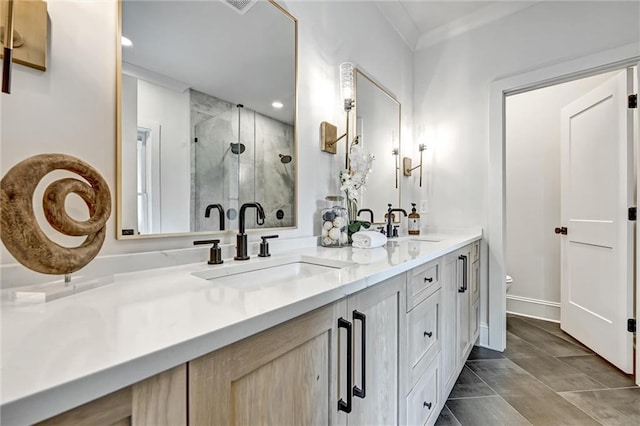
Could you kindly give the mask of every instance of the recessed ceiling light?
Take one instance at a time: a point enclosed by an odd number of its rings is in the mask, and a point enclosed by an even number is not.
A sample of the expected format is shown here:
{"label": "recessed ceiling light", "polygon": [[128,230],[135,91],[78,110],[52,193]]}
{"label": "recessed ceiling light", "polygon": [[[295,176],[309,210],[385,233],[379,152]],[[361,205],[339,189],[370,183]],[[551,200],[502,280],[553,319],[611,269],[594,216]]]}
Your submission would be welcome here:
{"label": "recessed ceiling light", "polygon": [[121,45],[124,47],[131,47],[133,44],[133,42],[128,38],[124,36],[122,36],[121,39]]}
{"label": "recessed ceiling light", "polygon": [[277,108],[275,109],[279,109],[283,108],[283,103],[278,101],[275,101],[272,103],[272,107]]}

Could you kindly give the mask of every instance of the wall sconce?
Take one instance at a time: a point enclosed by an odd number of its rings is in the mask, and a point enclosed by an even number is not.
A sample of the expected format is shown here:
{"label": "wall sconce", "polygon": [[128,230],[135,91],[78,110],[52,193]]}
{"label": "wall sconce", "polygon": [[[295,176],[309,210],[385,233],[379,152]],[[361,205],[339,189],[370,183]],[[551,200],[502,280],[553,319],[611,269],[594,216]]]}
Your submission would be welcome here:
{"label": "wall sconce", "polygon": [[399,149],[395,147],[392,151],[392,154],[395,158],[395,175],[396,189],[398,189],[399,185],[399,173],[400,169],[399,162]]}
{"label": "wall sconce", "polygon": [[[349,113],[354,106],[353,93],[354,84],[353,73],[353,64],[348,62],[340,64],[340,74],[341,96],[344,101],[344,110],[346,113],[346,122],[345,133],[337,138],[337,127],[331,123],[325,122],[321,122],[321,150],[328,153],[337,154],[337,142],[344,138],[348,144],[349,122]],[[346,163],[345,168],[348,168],[349,163],[348,156],[348,145],[346,151]]]}
{"label": "wall sconce", "polygon": [[403,157],[403,172],[404,176],[412,176],[412,171],[419,168],[420,170],[420,175],[419,186],[422,187],[422,176],[423,156],[422,152],[426,150],[426,144],[419,144],[420,160],[420,164],[417,166],[412,168],[412,159],[408,157]]}
{"label": "wall sconce", "polygon": [[34,68],[42,71],[46,71],[47,21],[47,5],[45,1],[22,1],[8,0],[2,2],[3,6],[0,11],[0,42],[4,45],[2,51],[3,62],[2,83],[2,92],[9,94],[11,90],[11,77],[12,63],[16,63]]}

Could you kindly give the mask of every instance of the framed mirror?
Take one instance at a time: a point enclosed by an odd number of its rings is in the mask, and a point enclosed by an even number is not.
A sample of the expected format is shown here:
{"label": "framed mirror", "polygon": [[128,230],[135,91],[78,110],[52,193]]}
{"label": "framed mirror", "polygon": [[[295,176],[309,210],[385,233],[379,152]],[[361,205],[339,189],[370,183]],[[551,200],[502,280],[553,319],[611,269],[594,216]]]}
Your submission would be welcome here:
{"label": "framed mirror", "polygon": [[[400,148],[401,132],[401,105],[394,96],[361,70],[355,69],[355,131],[365,151],[375,156],[371,173],[367,179],[367,185],[362,197],[362,201],[358,207],[371,209],[374,213],[374,222],[383,222],[390,202],[395,207],[400,207],[400,173],[399,162],[401,158]],[[368,219],[368,214],[363,217]]]}
{"label": "framed mirror", "polygon": [[243,203],[257,201],[264,207],[266,217],[264,225],[256,226],[255,209],[248,209],[247,228],[296,228],[297,177],[297,20],[273,1],[181,0],[146,1],[122,0],[119,4],[120,17],[117,86],[117,121],[118,125],[117,238],[127,238],[216,233],[237,229],[239,208]]}

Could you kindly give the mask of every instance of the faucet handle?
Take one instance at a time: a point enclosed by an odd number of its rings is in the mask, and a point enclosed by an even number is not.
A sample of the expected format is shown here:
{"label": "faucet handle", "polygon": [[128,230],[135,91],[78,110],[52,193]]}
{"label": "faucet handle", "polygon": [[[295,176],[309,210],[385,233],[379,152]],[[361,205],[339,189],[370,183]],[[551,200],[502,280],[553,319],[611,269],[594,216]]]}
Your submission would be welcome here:
{"label": "faucet handle", "polygon": [[399,230],[398,232],[399,225],[394,225],[393,228],[393,232],[392,234],[394,238],[399,236]]}
{"label": "faucet handle", "polygon": [[220,241],[218,238],[213,240],[202,240],[194,241],[193,245],[213,244],[210,250],[210,255],[209,260],[207,263],[211,265],[216,264],[222,264],[223,262],[222,258],[221,249],[218,245]]}
{"label": "faucet handle", "polygon": [[276,235],[270,235],[266,236],[261,236],[262,241],[260,244],[260,251],[258,256],[261,257],[268,257],[272,254],[269,253],[269,245],[267,240],[270,239],[277,238],[280,236]]}

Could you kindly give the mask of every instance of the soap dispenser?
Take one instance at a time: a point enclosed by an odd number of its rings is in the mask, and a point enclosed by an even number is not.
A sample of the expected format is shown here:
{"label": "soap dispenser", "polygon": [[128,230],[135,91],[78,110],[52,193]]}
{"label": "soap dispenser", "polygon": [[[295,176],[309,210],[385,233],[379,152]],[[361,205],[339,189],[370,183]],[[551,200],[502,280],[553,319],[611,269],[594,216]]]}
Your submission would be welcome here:
{"label": "soap dispenser", "polygon": [[416,207],[416,203],[412,203],[412,210],[408,217],[408,235],[420,235],[420,216],[418,212],[417,214]]}

